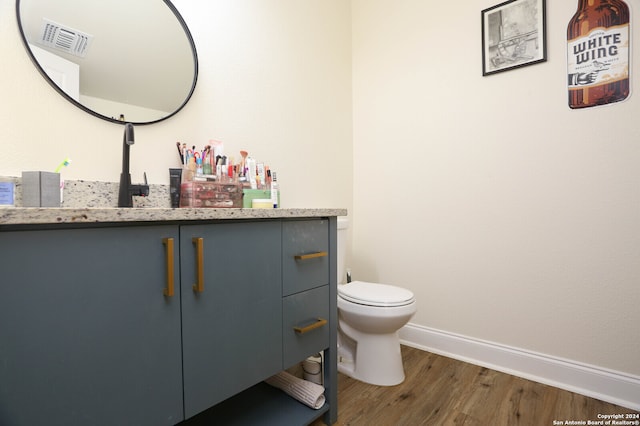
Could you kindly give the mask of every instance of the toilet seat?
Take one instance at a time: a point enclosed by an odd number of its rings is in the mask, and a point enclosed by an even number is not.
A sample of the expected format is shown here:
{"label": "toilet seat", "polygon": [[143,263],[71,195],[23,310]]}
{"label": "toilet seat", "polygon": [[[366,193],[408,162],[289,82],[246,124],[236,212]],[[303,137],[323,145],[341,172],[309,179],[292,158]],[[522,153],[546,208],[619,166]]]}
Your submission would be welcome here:
{"label": "toilet seat", "polygon": [[409,305],[415,301],[414,294],[410,291],[403,288],[385,284],[363,282],[361,281],[355,281],[338,286],[338,293],[340,297],[350,302],[362,305],[382,307],[393,307]]}

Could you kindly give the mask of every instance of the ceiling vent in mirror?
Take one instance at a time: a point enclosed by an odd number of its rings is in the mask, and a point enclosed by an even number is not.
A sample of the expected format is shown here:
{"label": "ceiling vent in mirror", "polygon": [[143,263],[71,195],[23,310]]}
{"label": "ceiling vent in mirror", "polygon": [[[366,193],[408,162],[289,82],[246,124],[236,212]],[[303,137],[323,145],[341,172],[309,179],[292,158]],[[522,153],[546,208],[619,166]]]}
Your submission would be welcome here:
{"label": "ceiling vent in mirror", "polygon": [[88,51],[89,46],[93,38],[93,36],[63,25],[61,25],[53,21],[43,18],[39,42],[45,46],[54,48],[79,57],[85,57]]}

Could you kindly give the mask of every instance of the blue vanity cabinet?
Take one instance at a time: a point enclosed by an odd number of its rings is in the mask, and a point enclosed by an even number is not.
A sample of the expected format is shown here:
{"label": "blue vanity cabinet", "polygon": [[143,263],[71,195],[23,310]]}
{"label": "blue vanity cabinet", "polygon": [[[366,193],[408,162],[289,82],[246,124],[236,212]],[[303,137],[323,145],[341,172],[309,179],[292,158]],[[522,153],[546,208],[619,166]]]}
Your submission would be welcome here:
{"label": "blue vanity cabinet", "polygon": [[184,225],[180,227],[181,279],[184,391],[185,419],[190,417],[244,390],[282,370],[282,249],[282,221],[226,222],[202,225]]}
{"label": "blue vanity cabinet", "polygon": [[[171,278],[178,289],[178,268],[170,269],[170,264],[178,265],[179,226],[110,227],[73,229],[43,229],[0,232],[0,414],[0,424],[7,426],[61,425],[172,425],[183,419],[182,388],[182,366],[179,291],[172,296],[164,295]],[[172,255],[170,244],[176,244]]]}
{"label": "blue vanity cabinet", "polygon": [[[157,221],[153,222],[61,224],[0,226],[0,426],[109,426],[118,425],[155,426],[217,424],[304,425],[323,415],[328,425],[337,419],[337,355],[336,217]],[[279,390],[263,383],[265,379],[323,350],[326,405],[317,411],[307,407]]]}

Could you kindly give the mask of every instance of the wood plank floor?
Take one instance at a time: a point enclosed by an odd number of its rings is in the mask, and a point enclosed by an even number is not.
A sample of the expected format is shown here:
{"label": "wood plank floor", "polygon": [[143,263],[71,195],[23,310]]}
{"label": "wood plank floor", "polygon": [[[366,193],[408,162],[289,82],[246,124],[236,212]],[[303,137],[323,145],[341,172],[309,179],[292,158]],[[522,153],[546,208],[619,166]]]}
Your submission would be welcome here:
{"label": "wood plank floor", "polygon": [[[492,370],[405,346],[401,346],[406,378],[400,386],[382,387],[362,383],[339,373],[338,388],[338,426],[376,426],[455,425],[502,426],[522,425],[541,426],[554,425],[555,420],[564,425],[566,421],[599,421],[598,414],[638,414],[638,412],[598,400]],[[319,419],[312,426],[325,425]]]}

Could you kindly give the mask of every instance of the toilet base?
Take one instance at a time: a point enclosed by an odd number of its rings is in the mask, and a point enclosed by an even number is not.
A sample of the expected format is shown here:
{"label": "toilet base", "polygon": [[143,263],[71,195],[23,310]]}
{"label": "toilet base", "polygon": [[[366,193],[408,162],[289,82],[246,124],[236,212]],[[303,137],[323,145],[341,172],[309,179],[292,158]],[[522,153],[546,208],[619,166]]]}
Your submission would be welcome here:
{"label": "toilet base", "polygon": [[[382,386],[394,386],[403,382],[405,377],[398,333],[382,334],[369,334],[364,336],[356,343],[347,336],[341,336],[339,331],[338,368],[339,372],[362,382]],[[349,327],[344,324],[340,324],[341,327]]]}

